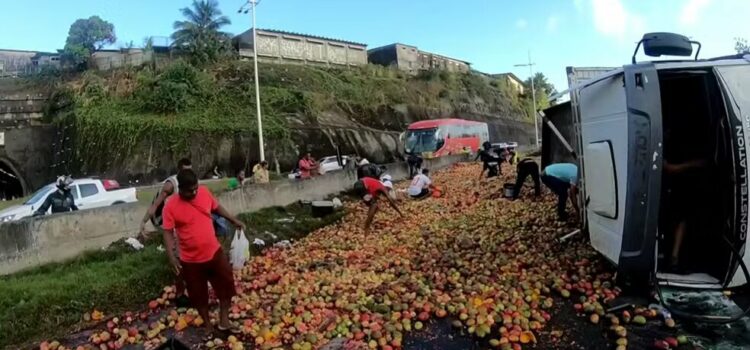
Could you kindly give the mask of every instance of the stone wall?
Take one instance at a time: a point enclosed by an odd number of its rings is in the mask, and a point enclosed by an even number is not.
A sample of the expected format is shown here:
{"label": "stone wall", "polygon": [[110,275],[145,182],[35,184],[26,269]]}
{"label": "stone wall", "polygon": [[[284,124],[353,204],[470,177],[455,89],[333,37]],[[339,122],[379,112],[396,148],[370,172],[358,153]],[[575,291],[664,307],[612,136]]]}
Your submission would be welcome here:
{"label": "stone wall", "polygon": [[[88,250],[100,249],[117,240],[137,234],[140,221],[147,207],[139,203],[48,216],[40,218],[30,218],[15,222],[0,224],[0,276],[52,262],[57,262],[73,258]],[[285,206],[301,200],[312,200],[321,199],[351,188],[357,177],[353,171],[340,171],[306,181],[292,181],[284,180],[265,185],[253,185],[220,195],[218,199],[228,210],[234,213],[248,212],[271,206]],[[436,170],[466,159],[464,155],[425,160],[425,167]],[[408,176],[405,163],[387,164],[388,172],[396,180],[403,180]]]}

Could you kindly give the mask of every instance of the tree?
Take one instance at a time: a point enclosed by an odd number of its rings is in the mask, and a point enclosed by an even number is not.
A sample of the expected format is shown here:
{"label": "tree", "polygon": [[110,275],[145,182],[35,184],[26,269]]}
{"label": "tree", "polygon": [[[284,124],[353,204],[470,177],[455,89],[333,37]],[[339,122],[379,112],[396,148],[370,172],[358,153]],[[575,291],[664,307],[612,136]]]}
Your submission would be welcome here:
{"label": "tree", "polygon": [[[549,96],[556,94],[557,92],[553,84],[549,82],[545,75],[541,72],[537,72],[534,76],[534,85],[536,101],[536,109],[542,109],[546,108],[550,106]],[[531,90],[531,80],[527,78],[524,83],[527,89]],[[532,96],[528,96],[529,100]]]}
{"label": "tree", "polygon": [[78,19],[71,25],[63,52],[63,56],[66,61],[78,67],[84,67],[91,55],[96,51],[109,44],[113,44],[116,40],[113,24],[106,21],[97,16],[92,16],[87,19]]}
{"label": "tree", "polygon": [[176,21],[173,26],[176,31],[172,34],[173,46],[187,51],[191,56],[194,63],[199,65],[215,61],[231,49],[231,37],[227,32],[222,32],[221,28],[232,23],[227,16],[223,16],[216,0],[193,0],[191,7],[180,9],[185,21]]}
{"label": "tree", "polygon": [[747,39],[743,38],[735,38],[735,48],[738,54],[746,53],[750,53],[750,46],[748,43]]}

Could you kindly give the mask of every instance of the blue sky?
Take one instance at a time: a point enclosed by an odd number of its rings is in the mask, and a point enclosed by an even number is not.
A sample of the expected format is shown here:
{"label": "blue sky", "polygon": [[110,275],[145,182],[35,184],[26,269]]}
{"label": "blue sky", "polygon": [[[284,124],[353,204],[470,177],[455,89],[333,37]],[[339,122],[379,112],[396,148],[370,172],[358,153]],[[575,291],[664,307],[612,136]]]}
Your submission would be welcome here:
{"label": "blue sky", "polygon": [[[479,70],[491,73],[512,71],[522,78],[529,76],[526,68],[513,68],[514,64],[526,62],[529,49],[538,70],[546,74],[561,91],[567,84],[564,70],[566,66],[606,66],[621,65],[629,61],[636,42],[645,31],[672,31],[687,35],[703,43],[705,56],[715,56],[732,53],[735,36],[750,38],[750,25],[746,24],[750,0],[527,0],[521,1],[499,0],[384,0],[376,1],[354,0],[263,0],[258,7],[258,26],[331,37],[366,43],[372,48],[395,42],[415,45],[422,49],[469,61]],[[36,50],[52,50],[63,47],[70,24],[78,18],[98,15],[114,24],[120,46],[130,41],[140,44],[146,36],[169,36],[172,31],[172,23],[180,17],[178,9],[190,5],[190,0],[37,0],[32,2],[5,0],[0,13],[0,48]],[[249,28],[250,16],[236,13],[244,0],[219,0],[222,9],[234,23],[226,30],[236,34]]]}

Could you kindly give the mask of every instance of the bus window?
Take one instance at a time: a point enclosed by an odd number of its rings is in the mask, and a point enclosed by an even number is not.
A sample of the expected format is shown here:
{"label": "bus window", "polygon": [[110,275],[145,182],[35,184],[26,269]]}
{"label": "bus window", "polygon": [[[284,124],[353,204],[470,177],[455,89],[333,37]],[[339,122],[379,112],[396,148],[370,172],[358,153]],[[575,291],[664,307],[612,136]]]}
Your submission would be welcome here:
{"label": "bus window", "polygon": [[444,141],[440,136],[439,130],[435,128],[429,129],[408,130],[406,136],[405,151],[408,153],[418,154],[426,152],[434,152],[438,150],[438,140],[443,141],[440,145],[441,148]]}

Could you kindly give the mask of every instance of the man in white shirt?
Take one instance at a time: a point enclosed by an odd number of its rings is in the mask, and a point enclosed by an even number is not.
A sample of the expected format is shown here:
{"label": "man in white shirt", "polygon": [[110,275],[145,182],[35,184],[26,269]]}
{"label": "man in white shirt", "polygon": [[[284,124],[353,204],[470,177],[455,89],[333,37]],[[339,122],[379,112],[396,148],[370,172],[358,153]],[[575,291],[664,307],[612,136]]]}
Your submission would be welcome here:
{"label": "man in white shirt", "polygon": [[421,199],[426,197],[431,194],[432,180],[428,177],[429,173],[429,169],[423,169],[421,174],[417,175],[413,178],[408,190],[408,194],[414,199]]}

